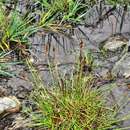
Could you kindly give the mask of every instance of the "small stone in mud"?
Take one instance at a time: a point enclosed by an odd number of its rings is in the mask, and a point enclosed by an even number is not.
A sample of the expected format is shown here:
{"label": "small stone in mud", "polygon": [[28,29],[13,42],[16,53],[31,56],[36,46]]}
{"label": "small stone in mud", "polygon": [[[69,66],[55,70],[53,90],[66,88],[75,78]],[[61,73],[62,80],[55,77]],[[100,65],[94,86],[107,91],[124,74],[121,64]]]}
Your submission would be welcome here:
{"label": "small stone in mud", "polygon": [[20,110],[21,104],[17,98],[13,96],[9,96],[11,97],[1,97],[0,100],[0,114],[7,113],[11,113],[18,112]]}
{"label": "small stone in mud", "polygon": [[125,54],[118,62],[116,62],[112,70],[112,72],[114,75],[118,75],[116,74],[123,76],[125,78],[129,78],[130,76],[130,53]]}
{"label": "small stone in mud", "polygon": [[1,86],[0,87],[0,97],[2,97],[6,95],[7,94],[7,90],[5,89]]}
{"label": "small stone in mud", "polygon": [[128,45],[128,40],[126,38],[119,36],[115,36],[117,37],[111,37],[106,41],[104,46],[103,47],[105,50],[114,51],[118,49],[119,48],[120,48],[125,45]]}

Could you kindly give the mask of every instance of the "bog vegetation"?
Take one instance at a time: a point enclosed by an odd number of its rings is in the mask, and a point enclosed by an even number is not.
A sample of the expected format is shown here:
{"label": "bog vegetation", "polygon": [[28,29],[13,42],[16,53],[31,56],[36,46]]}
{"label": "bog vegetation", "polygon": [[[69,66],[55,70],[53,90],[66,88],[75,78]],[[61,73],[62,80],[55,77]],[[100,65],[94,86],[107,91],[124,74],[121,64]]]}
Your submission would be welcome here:
{"label": "bog vegetation", "polygon": [[[26,0],[26,5],[23,10],[20,10],[19,0],[0,0],[0,76],[16,76],[8,71],[7,65],[11,63],[15,63],[23,61],[26,65],[27,64],[32,74],[34,82],[34,90],[31,94],[31,99],[34,103],[36,107],[35,111],[26,108],[26,112],[23,110],[27,117],[31,119],[31,123],[27,127],[35,127],[39,129],[56,130],[109,130],[114,128],[123,119],[118,119],[116,118],[118,110],[115,105],[109,106],[107,102],[107,95],[111,89],[111,86],[108,90],[108,88],[97,87],[95,82],[96,78],[90,71],[86,76],[82,71],[83,67],[86,63],[91,69],[93,66],[93,61],[92,57],[85,56],[84,60],[88,59],[84,63],[81,58],[77,64],[76,69],[76,73],[70,74],[68,78],[61,75],[56,65],[54,64],[55,68],[54,70],[49,66],[51,74],[56,76],[50,89],[43,83],[37,72],[32,65],[29,60],[29,53],[31,48],[31,44],[30,39],[37,33],[41,31],[53,32],[65,34],[67,30],[75,28],[79,25],[95,27],[101,22],[112,14],[112,12],[121,7],[122,7],[123,12],[121,17],[124,18],[126,12],[129,8],[130,0],[104,0],[100,1],[96,0],[31,0]],[[98,12],[98,16],[97,20],[94,25],[92,23],[91,25],[84,22],[89,13],[90,9],[94,8],[96,7]],[[13,53],[19,57],[16,61],[15,61],[6,57]],[[106,11],[102,10],[102,6],[110,7]],[[122,22],[120,28],[122,30]]]}

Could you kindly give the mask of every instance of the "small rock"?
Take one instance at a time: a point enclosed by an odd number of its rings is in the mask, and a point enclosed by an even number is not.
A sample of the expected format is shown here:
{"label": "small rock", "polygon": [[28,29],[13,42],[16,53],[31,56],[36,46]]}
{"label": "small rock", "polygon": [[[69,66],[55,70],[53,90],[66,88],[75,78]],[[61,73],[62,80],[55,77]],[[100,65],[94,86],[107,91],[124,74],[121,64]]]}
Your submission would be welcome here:
{"label": "small rock", "polygon": [[18,112],[20,110],[21,104],[18,99],[14,96],[9,96],[11,97],[4,97],[0,98],[0,114],[3,114],[4,112],[7,113],[11,113]]}
{"label": "small rock", "polygon": [[106,50],[113,51],[117,50],[117,49],[122,47],[123,46],[128,44],[128,40],[126,38],[119,36],[115,37],[112,37],[110,38],[106,41],[104,46],[102,47]]}
{"label": "small rock", "polygon": [[7,94],[7,90],[5,89],[1,86],[0,87],[0,97],[2,97],[6,95]]}
{"label": "small rock", "polygon": [[27,98],[27,92],[20,92],[22,93],[18,93],[17,96],[19,99],[25,99],[26,96]]}
{"label": "small rock", "polygon": [[127,55],[122,56],[122,58],[117,62],[116,63],[113,68],[112,71],[113,74],[116,75],[118,75],[116,74],[126,77],[124,78],[129,78],[130,76],[130,53],[125,54]]}

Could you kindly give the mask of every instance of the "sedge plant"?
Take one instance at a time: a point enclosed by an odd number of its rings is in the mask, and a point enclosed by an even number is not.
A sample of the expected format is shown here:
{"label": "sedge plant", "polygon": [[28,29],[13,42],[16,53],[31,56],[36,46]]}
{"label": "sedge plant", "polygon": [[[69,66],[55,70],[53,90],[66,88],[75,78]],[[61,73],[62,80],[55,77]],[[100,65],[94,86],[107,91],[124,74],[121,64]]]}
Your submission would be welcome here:
{"label": "sedge plant", "polygon": [[[54,76],[55,82],[53,82],[52,86],[48,88],[42,81],[38,73],[36,70],[28,60],[27,62],[29,67],[32,74],[33,80],[34,90],[31,94],[31,99],[34,103],[36,105],[36,109],[33,111],[32,109],[28,109],[26,112],[30,119],[31,119],[31,123],[28,124],[29,127],[35,127],[39,129],[46,130],[107,130],[113,128],[113,127],[117,122],[116,116],[117,112],[117,107],[116,109],[115,105],[111,106],[108,105],[106,98],[108,96],[105,91],[104,93],[104,88],[97,88],[92,86],[96,85],[94,83],[95,78],[93,74],[90,73],[86,76],[84,76],[82,72],[77,71],[77,73],[73,74],[68,77],[63,76],[63,74],[59,73],[57,66],[55,66],[55,70],[50,69],[51,72]],[[109,89],[105,89],[105,90],[109,92]],[[118,122],[119,124],[119,119]]]}
{"label": "sedge plant", "polygon": [[35,32],[39,29],[34,25],[31,24],[31,20],[33,19],[30,19],[27,17],[22,16],[20,13],[15,10],[14,11],[10,11],[10,12],[7,16],[5,9],[4,10],[2,4],[0,7],[1,12],[0,10],[0,28],[1,26],[0,31],[0,47],[3,51],[10,50],[13,43],[13,50],[16,46],[17,48],[19,44],[27,45],[29,41],[29,37]]}
{"label": "sedge plant", "polygon": [[81,2],[77,0],[51,0],[53,1],[45,0],[37,0],[39,1],[35,1],[37,2],[41,5],[42,9],[41,15],[40,18],[41,16],[39,23],[40,26],[45,27],[51,27],[58,26],[62,25],[62,26],[67,22],[69,24],[73,23],[77,23],[80,22],[83,17],[86,13],[86,11],[88,8],[86,4],[84,4]]}

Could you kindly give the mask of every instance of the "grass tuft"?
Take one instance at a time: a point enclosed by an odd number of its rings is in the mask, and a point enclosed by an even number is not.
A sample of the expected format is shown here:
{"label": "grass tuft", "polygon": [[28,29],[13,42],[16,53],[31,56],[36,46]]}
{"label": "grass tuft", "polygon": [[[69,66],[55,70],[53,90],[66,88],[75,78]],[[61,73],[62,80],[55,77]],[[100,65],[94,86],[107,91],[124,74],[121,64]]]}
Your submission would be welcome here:
{"label": "grass tuft", "polygon": [[54,70],[56,70],[54,74],[52,75],[55,75],[55,79],[57,79],[50,88],[43,84],[41,80],[38,76],[38,75],[37,71],[33,68],[32,67],[28,61],[34,80],[34,83],[35,89],[32,93],[32,98],[36,105],[36,110],[34,111],[30,110],[27,112],[32,122],[30,125],[32,127],[36,127],[49,130],[106,130],[113,127],[113,123],[117,121],[115,117],[116,113],[116,109],[114,109],[114,106],[109,107],[107,104],[106,98],[107,94],[103,92],[104,91],[100,88],[98,89],[93,87],[93,85],[95,78],[92,74],[88,74],[87,76],[83,76],[82,73],[78,73],[74,75],[73,74],[68,78],[65,77],[58,72],[57,68]]}

